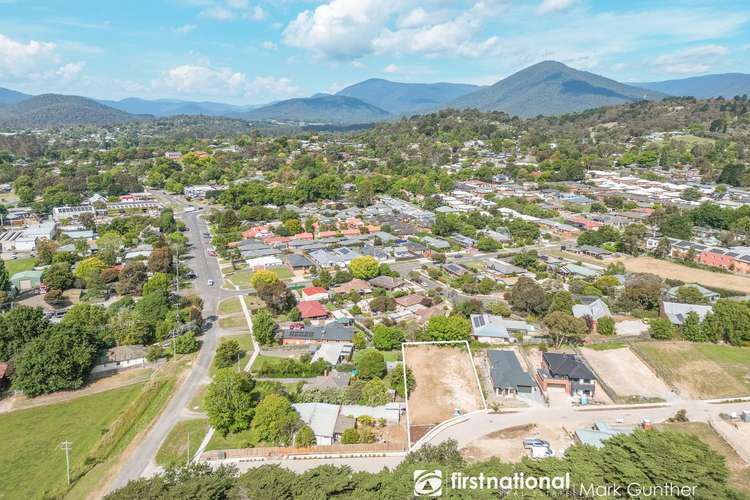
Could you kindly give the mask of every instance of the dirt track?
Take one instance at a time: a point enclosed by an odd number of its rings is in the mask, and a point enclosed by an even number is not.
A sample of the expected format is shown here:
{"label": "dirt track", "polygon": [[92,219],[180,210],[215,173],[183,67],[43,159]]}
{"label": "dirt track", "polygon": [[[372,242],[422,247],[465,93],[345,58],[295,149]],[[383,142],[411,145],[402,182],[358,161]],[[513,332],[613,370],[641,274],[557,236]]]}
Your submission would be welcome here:
{"label": "dirt track", "polygon": [[708,271],[701,269],[697,269],[670,262],[649,257],[636,257],[622,260],[628,272],[642,272],[655,274],[663,278],[675,279],[688,283],[698,283],[707,287],[721,288],[750,294],[750,277]]}
{"label": "dirt track", "polygon": [[439,423],[453,417],[456,407],[464,414],[484,408],[471,359],[465,347],[440,347],[433,345],[407,346],[405,353],[405,363],[413,372],[417,388],[408,396],[409,421],[411,425],[427,425]]}

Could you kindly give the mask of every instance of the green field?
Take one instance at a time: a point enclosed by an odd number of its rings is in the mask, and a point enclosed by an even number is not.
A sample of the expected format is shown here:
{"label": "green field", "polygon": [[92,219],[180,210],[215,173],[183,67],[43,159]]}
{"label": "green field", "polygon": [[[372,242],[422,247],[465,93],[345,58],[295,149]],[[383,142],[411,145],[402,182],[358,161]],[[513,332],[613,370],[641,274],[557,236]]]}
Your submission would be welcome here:
{"label": "green field", "polygon": [[230,329],[247,328],[247,322],[244,315],[232,316],[219,319],[219,325],[221,328]]}
{"label": "green field", "polygon": [[233,434],[229,434],[225,437],[218,432],[214,433],[206,448],[206,451],[228,449],[252,447],[255,443],[251,430],[247,430]]}
{"label": "green field", "polygon": [[687,143],[692,146],[695,145],[706,145],[710,146],[716,143],[714,139],[695,136],[693,135],[680,135],[676,136],[672,136],[673,141],[683,142]]}
{"label": "green field", "polygon": [[[225,275],[227,281],[233,285],[239,286],[242,288],[250,288],[250,280],[255,271],[249,269],[245,269],[229,274]],[[270,269],[282,280],[286,280],[293,277],[293,273],[286,267],[280,267],[278,268]]]}
{"label": "green field", "polygon": [[401,361],[401,357],[402,353],[400,349],[396,349],[398,350],[386,351],[381,351],[381,355],[382,353],[386,362],[393,361]]}
{"label": "green field", "polygon": [[13,259],[5,261],[5,266],[8,272],[11,277],[16,273],[29,270],[33,268],[36,263],[36,259],[32,257],[27,258]]}
{"label": "green field", "polygon": [[[236,340],[239,344],[241,351],[241,355],[239,359],[239,365],[243,370],[252,353],[252,339],[250,334],[242,334],[240,335],[234,335],[223,337],[218,341],[221,342],[227,340]],[[213,376],[217,369],[213,362],[210,371],[210,375]]]}
{"label": "green field", "polygon": [[750,348],[703,343],[675,342],[646,342],[634,344],[632,347],[667,383],[696,398],[708,399],[747,396],[750,392]]}
{"label": "green field", "polygon": [[114,421],[141,391],[143,383],[76,399],[69,402],[23,410],[0,416],[0,439],[4,452],[0,456],[0,492],[13,492],[14,498],[41,498],[44,492],[58,491],[65,487],[66,477],[64,452],[58,448],[60,442],[67,440],[72,442],[71,467],[74,471],[81,466]]}
{"label": "green field", "polygon": [[227,315],[234,314],[242,312],[241,304],[238,297],[231,297],[233,298],[226,299],[219,304],[219,313],[223,315]]}
{"label": "green field", "polygon": [[[208,430],[209,426],[207,419],[192,419],[178,422],[171,431],[158,451],[155,459],[157,464],[161,466],[167,466],[175,464],[184,464],[188,456],[188,451],[191,458],[196,452]],[[188,448],[188,437],[189,439],[189,451]]]}

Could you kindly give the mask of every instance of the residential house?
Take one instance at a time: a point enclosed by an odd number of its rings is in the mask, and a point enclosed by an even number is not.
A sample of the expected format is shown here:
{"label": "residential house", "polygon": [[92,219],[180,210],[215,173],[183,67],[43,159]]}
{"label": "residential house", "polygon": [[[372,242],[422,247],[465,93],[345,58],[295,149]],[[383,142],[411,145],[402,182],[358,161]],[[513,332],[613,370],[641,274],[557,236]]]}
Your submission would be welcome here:
{"label": "residential house", "polygon": [[11,284],[19,291],[24,291],[38,288],[41,284],[41,278],[44,271],[38,270],[28,270],[15,273],[10,277]]}
{"label": "residential house", "polygon": [[88,214],[94,217],[96,216],[96,211],[94,207],[90,205],[81,205],[77,206],[65,206],[53,207],[52,212],[52,218],[55,222],[59,223],[64,220],[78,220],[83,214]]}
{"label": "residential house", "polygon": [[300,254],[290,254],[286,256],[287,265],[294,271],[301,271],[306,272],[314,267],[314,263],[309,259],[305,256]]}
{"label": "residential house", "polygon": [[303,288],[300,292],[303,301],[315,301],[326,300],[329,298],[328,293],[325,288],[319,287],[306,287],[308,288]]}
{"label": "residential house", "polygon": [[340,415],[341,405],[324,403],[297,403],[292,405],[294,409],[300,416],[300,420],[310,427],[314,433],[317,445],[333,445],[340,437],[346,429],[354,427],[356,419]]}
{"label": "residential house", "polygon": [[252,269],[270,269],[282,267],[283,263],[277,256],[273,255],[264,256],[247,259],[246,260],[247,265]]}
{"label": "residential house", "polygon": [[533,378],[522,368],[515,353],[510,350],[488,350],[487,353],[493,387],[496,395],[501,396],[514,396],[518,394],[530,394],[535,393],[537,389],[537,385]]}
{"label": "residential house", "polygon": [[451,247],[450,243],[444,240],[429,236],[427,236],[422,239],[426,245],[432,249],[437,250],[441,250],[441,251],[449,249]]}
{"label": "residential house", "polygon": [[594,396],[596,385],[596,377],[584,362],[577,356],[573,354],[544,352],[542,356],[542,367],[536,371],[537,381],[545,392],[554,391],[562,391],[572,396],[577,395]]}
{"label": "residential house", "polygon": [[395,301],[397,305],[404,308],[408,308],[422,303],[426,298],[423,294],[416,293],[411,294],[395,298]]}
{"label": "residential house", "polygon": [[302,301],[297,304],[297,307],[300,313],[302,319],[318,320],[328,318],[328,311],[325,306],[316,300],[312,300],[310,301]]}
{"label": "residential house", "polygon": [[582,303],[573,305],[572,311],[574,316],[577,318],[589,318],[594,321],[598,320],[602,317],[611,317],[611,313],[606,303],[600,297],[581,297],[580,299]]}
{"label": "residential house", "polygon": [[706,303],[713,304],[721,298],[720,294],[704,287],[700,285],[692,283],[694,284],[687,284],[680,286],[676,286],[669,289],[666,293],[667,297],[673,301],[677,301],[679,296],[679,289],[686,287],[696,289],[701,295],[706,302]]}
{"label": "residential house", "polygon": [[331,292],[335,295],[347,294],[351,292],[355,291],[361,294],[366,294],[371,292],[370,284],[366,281],[358,278],[355,278],[350,281],[337,286],[331,289]]}
{"label": "residential house", "polygon": [[404,279],[388,276],[379,276],[369,280],[369,283],[372,287],[385,289],[386,290],[394,290],[404,285]]}
{"label": "residential house", "polygon": [[506,319],[501,316],[489,314],[471,314],[470,319],[472,326],[472,335],[477,341],[491,344],[502,343],[512,343],[517,341],[514,335],[518,334],[525,336],[535,331],[535,327],[524,321]]}
{"label": "residential house", "polygon": [[91,372],[91,376],[100,376],[126,369],[141,367],[145,366],[147,348],[142,345],[128,345],[124,346],[119,346],[108,349],[101,354]]}
{"label": "residential house", "polygon": [[322,359],[334,366],[349,360],[353,352],[353,344],[347,343],[331,343],[322,343],[315,352],[312,357],[313,362],[319,359]]}
{"label": "residential house", "polygon": [[488,267],[493,271],[503,276],[512,276],[525,273],[527,272],[527,270],[518,266],[496,259],[490,259],[488,263]]}
{"label": "residential house", "polygon": [[671,323],[675,325],[682,325],[685,319],[690,312],[696,313],[701,321],[705,318],[706,315],[712,312],[713,306],[709,305],[688,304],[669,302],[664,301],[661,305],[661,310],[662,316],[670,320]]}
{"label": "residential house", "polygon": [[297,345],[331,343],[351,343],[354,333],[354,327],[335,321],[324,325],[306,325],[303,323],[292,323],[281,332],[281,343],[284,345]]}
{"label": "residential house", "polygon": [[457,263],[449,263],[442,266],[447,272],[456,276],[462,276],[470,270],[461,264]]}

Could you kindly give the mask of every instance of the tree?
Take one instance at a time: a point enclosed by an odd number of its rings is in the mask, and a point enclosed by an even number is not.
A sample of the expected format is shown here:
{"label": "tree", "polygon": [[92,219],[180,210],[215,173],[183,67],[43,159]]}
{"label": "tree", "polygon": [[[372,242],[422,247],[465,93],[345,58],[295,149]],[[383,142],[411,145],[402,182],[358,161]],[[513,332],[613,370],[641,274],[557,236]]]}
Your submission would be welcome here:
{"label": "tree", "polygon": [[468,340],[471,333],[471,324],[467,318],[455,315],[450,317],[440,316],[435,316],[429,319],[427,329],[427,333],[432,340],[444,341],[445,340]]}
{"label": "tree", "polygon": [[265,396],[257,406],[251,427],[254,438],[260,442],[275,446],[286,446],[291,442],[294,431],[298,428],[300,420],[299,416],[294,409],[289,401],[281,395],[271,393]]}
{"label": "tree", "polygon": [[5,263],[1,258],[0,260],[0,292],[7,292],[10,290],[11,284],[9,277],[9,274],[6,268]]}
{"label": "tree", "polygon": [[650,321],[649,330],[650,336],[655,339],[662,340],[667,340],[672,338],[674,334],[674,328],[670,320],[665,318],[655,318]]}
{"label": "tree", "polygon": [[704,332],[708,339],[712,341],[724,341],[733,345],[740,345],[745,341],[750,341],[750,303],[746,302],[735,302],[724,299],[720,299],[714,305],[711,313],[704,318],[703,325]]}
{"label": "tree", "polygon": [[132,261],[125,264],[119,274],[117,290],[120,295],[135,295],[140,294],[143,286],[147,278],[146,266],[141,261]]}
{"label": "tree", "polygon": [[172,269],[173,259],[172,253],[169,246],[165,245],[154,247],[148,259],[148,271],[154,273],[170,273]]}
{"label": "tree", "polygon": [[492,238],[485,236],[481,236],[477,242],[476,247],[479,250],[485,252],[491,252],[499,249],[502,245]]}
{"label": "tree", "polygon": [[463,301],[457,304],[453,310],[453,314],[462,316],[465,318],[469,318],[473,314],[480,314],[482,311],[482,304],[479,300],[473,299],[469,300]]}
{"label": "tree", "polygon": [[154,325],[165,318],[170,309],[170,305],[167,295],[161,292],[154,292],[144,296],[135,304],[134,312],[140,316],[144,320],[152,325]]}
{"label": "tree", "polygon": [[116,264],[118,255],[124,244],[121,235],[115,231],[108,231],[101,235],[97,241],[97,245],[98,251],[97,255],[106,265],[111,266]]}
{"label": "tree", "polygon": [[622,251],[631,255],[637,256],[641,253],[644,241],[648,234],[648,229],[642,224],[629,224],[623,231],[622,237],[620,241],[620,247]]}
{"label": "tree", "polygon": [[694,286],[681,286],[677,291],[677,298],[678,302],[682,303],[691,304],[706,304],[707,300],[705,298],[698,288]]}
{"label": "tree", "polygon": [[195,337],[194,331],[187,331],[173,340],[175,343],[175,352],[178,354],[188,354],[197,351],[199,347],[199,344]]}
{"label": "tree", "polygon": [[367,340],[365,334],[360,331],[356,331],[353,335],[352,341],[354,348],[358,351],[366,348],[367,344]]}
{"label": "tree", "polygon": [[396,309],[396,303],[394,298],[383,295],[373,298],[370,302],[370,308],[372,312],[385,312],[392,311]]}
{"label": "tree", "polygon": [[615,322],[611,317],[607,316],[603,316],[597,320],[597,333],[603,336],[611,336],[616,333],[615,328]]}
{"label": "tree", "polygon": [[83,333],[95,342],[101,342],[106,338],[107,325],[109,317],[106,309],[102,306],[91,304],[79,303],[71,307],[65,314],[60,324],[71,326],[75,331]]}
{"label": "tree", "polygon": [[17,358],[13,383],[15,388],[32,397],[56,391],[77,389],[83,385],[95,361],[98,349],[96,343],[88,336],[79,331],[73,326],[61,323],[50,328],[29,342]]}
{"label": "tree", "polygon": [[[250,469],[238,478],[235,485],[230,494],[229,498],[236,499],[263,499],[294,500],[299,480],[297,474],[286,468],[276,465],[262,465]],[[314,433],[313,440],[307,444],[297,444],[297,437],[295,437],[295,446],[302,447],[315,445]],[[307,441],[305,428],[309,429],[308,425],[303,427],[297,432],[297,436],[304,432],[302,439]]]}
{"label": "tree", "polygon": [[297,432],[294,439],[294,446],[299,448],[302,447],[308,447],[316,445],[316,439],[313,430],[307,425],[303,425]]}
{"label": "tree", "polygon": [[254,313],[252,320],[253,335],[258,343],[262,345],[272,345],[276,340],[276,334],[277,326],[272,316],[267,309],[262,309]]}
{"label": "tree", "polygon": [[388,393],[388,389],[384,382],[379,378],[372,378],[365,384],[362,390],[362,398],[359,403],[369,406],[379,406],[387,404],[390,400]]}
{"label": "tree", "polygon": [[375,378],[382,378],[386,372],[386,366],[383,354],[374,349],[365,349],[355,355],[354,364],[357,371],[357,377],[364,380],[367,380]]}
{"label": "tree", "polygon": [[209,418],[209,423],[224,435],[249,429],[254,415],[257,402],[255,391],[255,382],[247,372],[237,372],[231,369],[222,369],[217,371],[212,382],[208,387],[204,401],[205,410]]}
{"label": "tree", "polygon": [[359,443],[360,436],[357,430],[354,427],[346,429],[342,434],[341,439],[341,444],[355,444]]}
{"label": "tree", "polygon": [[523,276],[518,279],[511,292],[510,303],[513,307],[528,313],[541,314],[547,309],[548,299],[544,289],[530,278]]}
{"label": "tree", "polygon": [[669,237],[688,240],[691,239],[693,232],[693,225],[694,223],[691,217],[685,213],[676,212],[666,217],[661,223],[659,227],[662,235]]}
{"label": "tree", "polygon": [[349,264],[349,268],[353,277],[366,280],[371,279],[378,276],[379,268],[378,262],[374,257],[366,255],[364,256],[357,257],[351,260]]}
{"label": "tree", "polygon": [[551,301],[549,308],[549,312],[558,311],[564,312],[570,314],[574,303],[573,298],[571,293],[565,290],[561,290],[554,294]]}
{"label": "tree", "polygon": [[102,270],[106,267],[103,261],[98,257],[94,256],[82,260],[77,263],[74,274],[75,277],[85,281],[87,277],[93,274],[100,274]]}
{"label": "tree", "polygon": [[48,265],[52,263],[53,256],[57,252],[58,246],[56,242],[43,239],[38,239],[35,245],[37,263],[40,265]]}
{"label": "tree", "polygon": [[159,293],[165,295],[169,293],[170,283],[169,275],[161,272],[157,272],[150,277],[143,286],[142,292],[144,296],[153,293]]}
{"label": "tree", "polygon": [[45,317],[42,309],[19,305],[0,315],[0,361],[8,361],[23,349],[26,344],[36,337],[43,335],[50,326],[49,322]]}
{"label": "tree", "polygon": [[279,278],[277,274],[273,271],[264,269],[255,272],[250,278],[250,284],[252,287],[257,289],[261,283],[269,285],[278,282]]}
{"label": "tree", "polygon": [[402,364],[397,364],[390,373],[390,387],[395,391],[398,396],[402,398],[406,397],[406,390],[412,392],[416,387],[416,382],[412,371],[408,366],[406,369],[406,388],[404,383],[403,366]]}
{"label": "tree", "polygon": [[653,274],[645,273],[636,273],[631,275],[626,279],[622,296],[620,298],[620,303],[623,309],[628,310],[637,309],[650,310],[659,308],[662,289],[662,282],[661,278]]}
{"label": "tree", "polygon": [[585,337],[588,332],[586,321],[581,318],[576,318],[570,313],[559,311],[553,311],[543,318],[543,323],[549,330],[550,337],[558,348],[565,342],[572,343],[578,343]]}
{"label": "tree", "polygon": [[41,278],[43,283],[50,289],[63,291],[71,287],[74,279],[68,264],[64,263],[58,263],[50,266],[44,271]]}
{"label": "tree", "polygon": [[236,363],[241,353],[239,342],[234,339],[224,339],[218,346],[214,358],[214,364],[218,369],[229,367]]}
{"label": "tree", "polygon": [[403,331],[399,328],[386,326],[382,324],[377,324],[373,330],[373,343],[376,349],[384,351],[387,351],[400,348],[402,342],[404,342],[405,338]]}
{"label": "tree", "polygon": [[703,330],[700,318],[694,311],[690,311],[686,316],[682,324],[682,336],[687,340],[694,342],[706,342],[708,339]]}
{"label": "tree", "polygon": [[670,255],[671,249],[671,244],[668,238],[662,237],[659,241],[654,251],[654,256],[658,258],[665,258]]}
{"label": "tree", "polygon": [[284,282],[278,280],[271,283],[267,283],[263,281],[258,282],[255,287],[258,295],[265,303],[268,309],[275,314],[279,314],[289,311],[296,303],[296,301]]}

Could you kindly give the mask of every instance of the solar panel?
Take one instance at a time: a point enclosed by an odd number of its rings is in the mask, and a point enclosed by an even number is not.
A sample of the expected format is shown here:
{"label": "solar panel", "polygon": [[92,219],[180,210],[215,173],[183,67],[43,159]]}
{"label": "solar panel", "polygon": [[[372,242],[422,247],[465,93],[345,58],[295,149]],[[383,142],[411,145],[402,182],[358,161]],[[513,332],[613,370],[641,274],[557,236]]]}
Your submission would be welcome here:
{"label": "solar panel", "polygon": [[477,316],[473,318],[473,321],[475,328],[478,328],[485,325],[485,320],[483,316]]}

